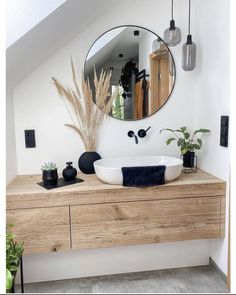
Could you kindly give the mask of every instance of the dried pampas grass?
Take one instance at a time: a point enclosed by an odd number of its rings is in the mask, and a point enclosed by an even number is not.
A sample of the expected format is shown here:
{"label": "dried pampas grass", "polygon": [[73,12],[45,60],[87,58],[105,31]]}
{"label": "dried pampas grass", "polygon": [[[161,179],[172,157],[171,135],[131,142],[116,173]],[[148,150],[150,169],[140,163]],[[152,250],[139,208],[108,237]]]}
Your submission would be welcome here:
{"label": "dried pampas grass", "polygon": [[102,70],[100,76],[98,77],[94,68],[94,74],[95,96],[94,100],[96,104],[93,101],[93,96],[89,81],[84,79],[84,74],[79,85],[72,58],[71,59],[71,67],[72,71],[73,87],[64,87],[56,78],[52,77],[53,83],[61,97],[65,98],[66,107],[73,124],[64,124],[67,126],[75,130],[80,136],[84,144],[86,151],[96,151],[96,146],[98,141],[98,137],[100,133],[101,126],[106,116],[111,110],[116,93],[112,97],[109,92],[111,75],[111,72],[106,72]]}

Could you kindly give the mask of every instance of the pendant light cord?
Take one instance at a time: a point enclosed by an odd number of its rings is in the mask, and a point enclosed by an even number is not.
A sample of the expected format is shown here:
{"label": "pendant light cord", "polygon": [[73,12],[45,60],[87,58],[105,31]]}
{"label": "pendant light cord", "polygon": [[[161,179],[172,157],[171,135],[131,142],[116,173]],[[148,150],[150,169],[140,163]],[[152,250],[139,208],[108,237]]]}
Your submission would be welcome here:
{"label": "pendant light cord", "polygon": [[173,19],[173,0],[172,1],[172,6],[171,11],[172,21]]}
{"label": "pendant light cord", "polygon": [[188,31],[189,36],[190,34],[190,20],[191,14],[190,16],[191,6],[191,0],[189,0],[189,15],[188,28],[189,26]]}

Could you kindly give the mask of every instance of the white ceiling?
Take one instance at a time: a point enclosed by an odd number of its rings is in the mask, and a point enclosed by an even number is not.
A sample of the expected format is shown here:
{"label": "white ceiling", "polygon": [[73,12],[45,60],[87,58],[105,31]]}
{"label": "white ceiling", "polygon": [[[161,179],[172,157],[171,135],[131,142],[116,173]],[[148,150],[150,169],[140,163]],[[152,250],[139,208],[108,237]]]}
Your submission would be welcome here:
{"label": "white ceiling", "polygon": [[[68,42],[104,13],[120,0],[68,0],[60,6],[16,42],[8,48],[6,53],[7,59],[6,73],[7,77],[7,87],[12,87],[18,83],[27,76],[42,63]],[[60,30],[57,29],[60,23]],[[44,2],[49,0],[40,0]]]}

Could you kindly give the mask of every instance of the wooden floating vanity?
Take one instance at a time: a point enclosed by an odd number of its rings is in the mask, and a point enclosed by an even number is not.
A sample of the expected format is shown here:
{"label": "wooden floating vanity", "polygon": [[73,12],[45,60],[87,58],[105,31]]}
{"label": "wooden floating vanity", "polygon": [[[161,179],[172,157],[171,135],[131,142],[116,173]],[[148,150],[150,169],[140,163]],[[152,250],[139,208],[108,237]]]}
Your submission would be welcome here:
{"label": "wooden floating vanity", "polygon": [[129,188],[118,185],[109,185],[102,182],[94,175],[79,175],[85,182],[51,190],[47,190],[36,184],[41,180],[41,175],[25,176],[18,176],[7,186],[7,224],[15,224],[13,230],[17,236],[17,240],[24,241],[25,254],[53,252],[80,249],[167,242],[224,237],[225,223],[225,182],[211,175],[199,170],[198,173],[183,173],[178,179],[165,185],[145,188]]}

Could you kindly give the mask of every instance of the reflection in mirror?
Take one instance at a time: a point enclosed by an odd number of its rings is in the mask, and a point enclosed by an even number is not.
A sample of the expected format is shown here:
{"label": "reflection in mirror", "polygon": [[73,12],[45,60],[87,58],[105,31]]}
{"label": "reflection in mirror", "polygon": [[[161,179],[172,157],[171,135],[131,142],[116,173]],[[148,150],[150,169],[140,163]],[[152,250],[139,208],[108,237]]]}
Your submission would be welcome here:
{"label": "reflection in mirror", "polygon": [[135,26],[123,26],[111,30],[102,35],[92,46],[87,56],[85,64],[85,77],[92,81],[94,78],[94,68],[99,76],[103,68],[103,70],[112,72],[111,81],[111,93],[115,94],[111,110],[107,113],[112,117],[123,120],[136,120],[144,118],[153,114],[163,106],[169,97],[174,86],[175,78],[175,67],[172,55],[164,42],[154,33],[146,29]]}

